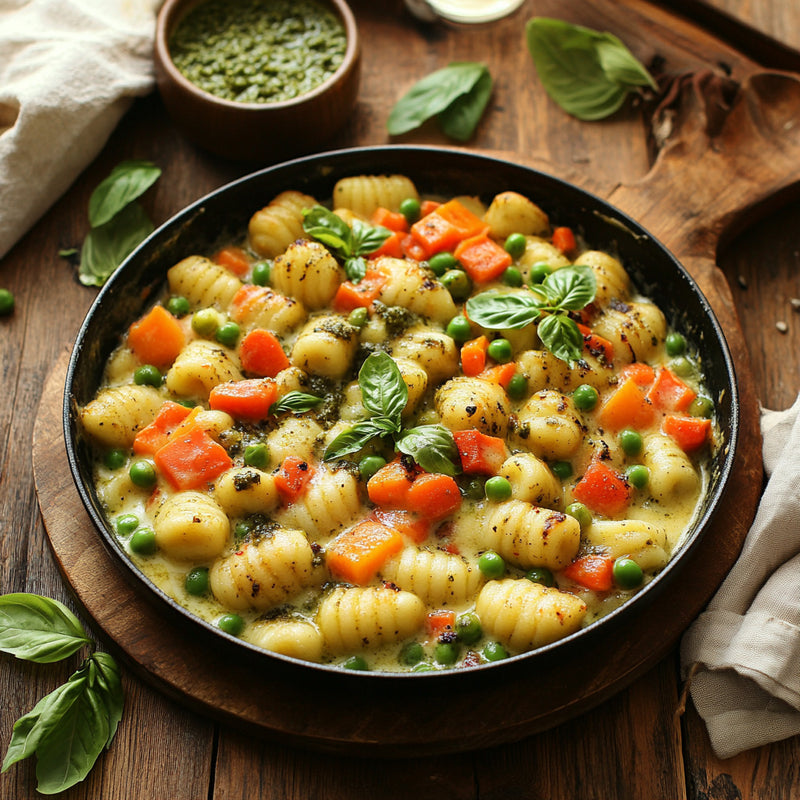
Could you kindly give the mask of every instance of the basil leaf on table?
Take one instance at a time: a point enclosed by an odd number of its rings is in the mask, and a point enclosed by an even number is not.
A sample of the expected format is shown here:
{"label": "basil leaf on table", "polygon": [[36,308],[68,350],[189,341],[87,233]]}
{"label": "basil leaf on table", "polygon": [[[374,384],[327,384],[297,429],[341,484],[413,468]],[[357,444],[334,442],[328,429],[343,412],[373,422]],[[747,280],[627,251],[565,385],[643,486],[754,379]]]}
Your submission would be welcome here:
{"label": "basil leaf on table", "polygon": [[0,596],[0,650],[13,655],[20,659],[41,663],[50,663],[61,660],[73,654],[91,641],[86,635],[79,620],[66,606],[55,600],[26,593],[13,593]]}
{"label": "basil leaf on table", "polygon": [[359,372],[358,382],[361,389],[363,406],[374,415],[398,421],[398,431],[400,416],[408,401],[408,388],[396,363],[387,353],[381,351],[370,354],[364,362]]}
{"label": "basil leaf on table", "polygon": [[[389,135],[400,135],[415,129],[431,118],[438,117],[446,135],[465,141],[471,136],[484,110],[491,91],[491,78],[485,63],[461,61],[452,63],[423,77],[397,102],[390,113],[387,123]],[[450,110],[455,102],[456,108]]]}
{"label": "basil leaf on table", "polygon": [[646,86],[657,90],[657,84],[647,70],[630,52],[621,40],[612,34],[599,32],[559,20],[539,17],[529,20],[526,26],[527,45],[540,79],[549,96],[566,112],[582,120],[591,121],[608,117],[621,107],[629,93]]}
{"label": "basil leaf on table", "polygon": [[574,363],[581,358],[584,339],[574,320],[564,315],[558,314],[545,316],[538,324],[537,332],[542,342],[553,355],[568,363]]}
{"label": "basil leaf on table", "polygon": [[161,169],[151,162],[140,160],[132,160],[119,163],[112,171],[97,187],[91,195],[89,203],[89,220],[92,227],[99,227],[108,222],[133,201],[139,197],[154,184],[161,174]]}
{"label": "basil leaf on table", "polygon": [[451,476],[455,476],[461,472],[461,465],[459,452],[452,433],[449,429],[441,425],[423,425],[404,431],[396,442],[397,448],[400,452],[410,456],[425,470],[432,473],[441,473]]}
{"label": "basil leaf on table", "polygon": [[322,402],[322,398],[317,396],[297,391],[290,391],[270,406],[270,412],[274,415],[287,411],[295,413],[303,413],[310,410],[318,405]]}

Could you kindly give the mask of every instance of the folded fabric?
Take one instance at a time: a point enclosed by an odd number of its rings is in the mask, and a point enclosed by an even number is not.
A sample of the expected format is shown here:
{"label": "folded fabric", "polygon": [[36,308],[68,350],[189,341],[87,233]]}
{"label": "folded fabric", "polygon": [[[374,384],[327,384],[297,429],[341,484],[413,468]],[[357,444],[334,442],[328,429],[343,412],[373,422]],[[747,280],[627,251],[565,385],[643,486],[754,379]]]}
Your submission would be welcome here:
{"label": "folded fabric", "polygon": [[800,457],[800,395],[791,408],[782,412],[762,411],[763,461],[769,478],[755,518],[736,563],[705,610],[683,636],[680,653],[683,678],[690,680],[689,688],[694,705],[705,722],[713,750],[718,757],[727,758],[745,750],[800,734]]}
{"label": "folded fabric", "polygon": [[83,169],[96,157],[134,97],[148,93],[153,87],[152,47],[157,9],[162,0],[127,0],[118,3],[107,0],[7,0],[0,8],[0,258],[4,255],[63,193]]}

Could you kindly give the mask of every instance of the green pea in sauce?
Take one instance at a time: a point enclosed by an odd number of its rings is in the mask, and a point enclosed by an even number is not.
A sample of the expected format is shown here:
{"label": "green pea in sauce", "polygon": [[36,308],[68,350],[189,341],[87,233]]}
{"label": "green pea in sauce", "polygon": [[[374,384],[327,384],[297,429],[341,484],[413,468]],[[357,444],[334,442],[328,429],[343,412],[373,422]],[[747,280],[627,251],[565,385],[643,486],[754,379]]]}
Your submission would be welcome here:
{"label": "green pea in sauce", "polygon": [[201,89],[220,98],[236,102],[265,104],[290,100],[310,91],[332,76],[342,63],[347,45],[346,31],[339,17],[324,5],[313,0],[208,0],[195,8],[180,22],[170,39],[170,53],[174,64],[185,77]]}

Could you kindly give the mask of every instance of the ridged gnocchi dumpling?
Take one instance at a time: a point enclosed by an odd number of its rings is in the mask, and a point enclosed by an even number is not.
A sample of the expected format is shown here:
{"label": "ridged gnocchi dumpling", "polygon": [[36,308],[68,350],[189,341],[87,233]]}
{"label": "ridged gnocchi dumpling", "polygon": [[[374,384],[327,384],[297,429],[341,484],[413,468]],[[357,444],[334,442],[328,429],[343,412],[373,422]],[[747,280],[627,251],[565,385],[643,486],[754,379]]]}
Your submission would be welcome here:
{"label": "ridged gnocchi dumpling", "polygon": [[198,491],[184,491],[167,498],[159,507],[155,515],[153,526],[157,548],[171,558],[181,561],[195,561],[204,562],[212,560],[224,550],[230,535],[230,522],[228,517],[220,506],[206,494]]}
{"label": "ridged gnocchi dumpling", "polygon": [[303,210],[312,208],[318,202],[311,196],[297,191],[289,190],[279,194],[265,207],[255,213],[250,220],[248,230],[250,244],[255,252],[266,258],[274,258],[284,251],[292,242],[304,236],[303,221]]}
{"label": "ridged gnocchi dumpling", "polygon": [[190,256],[177,263],[167,273],[170,290],[172,294],[185,297],[193,309],[215,307],[219,310],[226,309],[242,286],[241,281],[228,270],[204,257],[198,256]]}
{"label": "ridged gnocchi dumpling", "polygon": [[344,272],[333,255],[318,242],[301,240],[293,243],[280,255],[274,260],[271,272],[271,282],[276,290],[286,296],[291,296],[307,308],[313,310],[321,309],[328,305],[336,293],[338,288],[345,278]]}
{"label": "ridged gnocchi dumpling", "polygon": [[299,333],[291,353],[291,360],[294,365],[309,373],[321,375],[330,378],[340,378],[347,372],[352,363],[358,343],[357,329],[350,325],[341,317],[329,315],[312,318]]}
{"label": "ridged gnocchi dumpling", "polygon": [[400,203],[406,199],[420,199],[414,183],[406,176],[394,174],[392,175],[365,175],[342,178],[335,185],[333,191],[333,209],[348,208],[364,219],[368,219],[380,206],[393,211],[399,211]]}
{"label": "ridged gnocchi dumpling", "polygon": [[532,395],[518,413],[518,421],[514,434],[519,446],[532,452],[541,458],[552,460],[568,460],[577,452],[583,441],[583,426],[571,399],[555,391],[543,390]]}
{"label": "ridged gnocchi dumpling", "polygon": [[154,387],[144,385],[124,385],[103,390],[80,411],[81,424],[86,432],[98,442],[110,447],[131,447],[137,432],[153,421],[164,400]]}
{"label": "ridged gnocchi dumpling", "polygon": [[479,378],[463,377],[455,377],[438,389],[435,398],[435,407],[443,425],[454,431],[474,429],[493,436],[504,437],[508,426],[509,408],[507,395],[500,385]]}

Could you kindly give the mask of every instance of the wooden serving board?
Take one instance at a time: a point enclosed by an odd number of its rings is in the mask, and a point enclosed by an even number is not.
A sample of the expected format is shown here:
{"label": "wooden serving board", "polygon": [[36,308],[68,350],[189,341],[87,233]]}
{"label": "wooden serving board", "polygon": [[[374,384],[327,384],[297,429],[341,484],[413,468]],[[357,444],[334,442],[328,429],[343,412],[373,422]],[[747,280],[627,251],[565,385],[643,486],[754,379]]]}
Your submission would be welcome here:
{"label": "wooden serving board", "polygon": [[[715,263],[718,246],[753,215],[797,192],[800,175],[800,82],[795,74],[768,71],[667,11],[637,0],[621,2],[543,0],[535,11],[618,34],[646,64],[656,55],[687,66],[686,75],[674,77],[670,102],[651,110],[650,132],[661,137],[652,167],[643,179],[626,183],[595,180],[578,169],[528,155],[525,160],[596,192],[635,218],[670,247],[698,281],[722,324],[737,368],[741,400],[741,444],[721,513],[683,568],[680,591],[631,619],[598,644],[590,662],[564,663],[528,674],[517,671],[467,694],[443,690],[439,696],[363,692],[354,684],[353,691],[334,692],[306,677],[279,671],[255,676],[249,666],[175,624],[131,588],[101,542],[81,504],[67,465],[61,426],[61,408],[67,353],[55,366],[42,397],[34,432],[33,457],[36,487],[48,537],[62,574],[102,635],[136,673],[198,711],[289,744],[300,744],[338,752],[405,756],[481,748],[516,739],[550,727],[583,712],[626,686],[665,656],[716,589],[735,560],[755,512],[762,480],[758,402],[748,364],[748,355],[727,282]],[[359,18],[363,36],[374,35],[373,46],[384,45],[388,62],[405,47],[405,57],[421,46],[408,37],[395,43],[395,33],[366,2]],[[355,125],[347,144],[375,144],[368,116],[363,137]],[[505,37],[506,57],[515,33],[498,25],[489,36]],[[492,74],[499,74],[504,60],[491,48],[492,58]],[[708,66],[725,60],[727,72]],[[523,161],[519,153],[502,152],[504,156]],[[531,123],[520,110],[519,126]]]}

